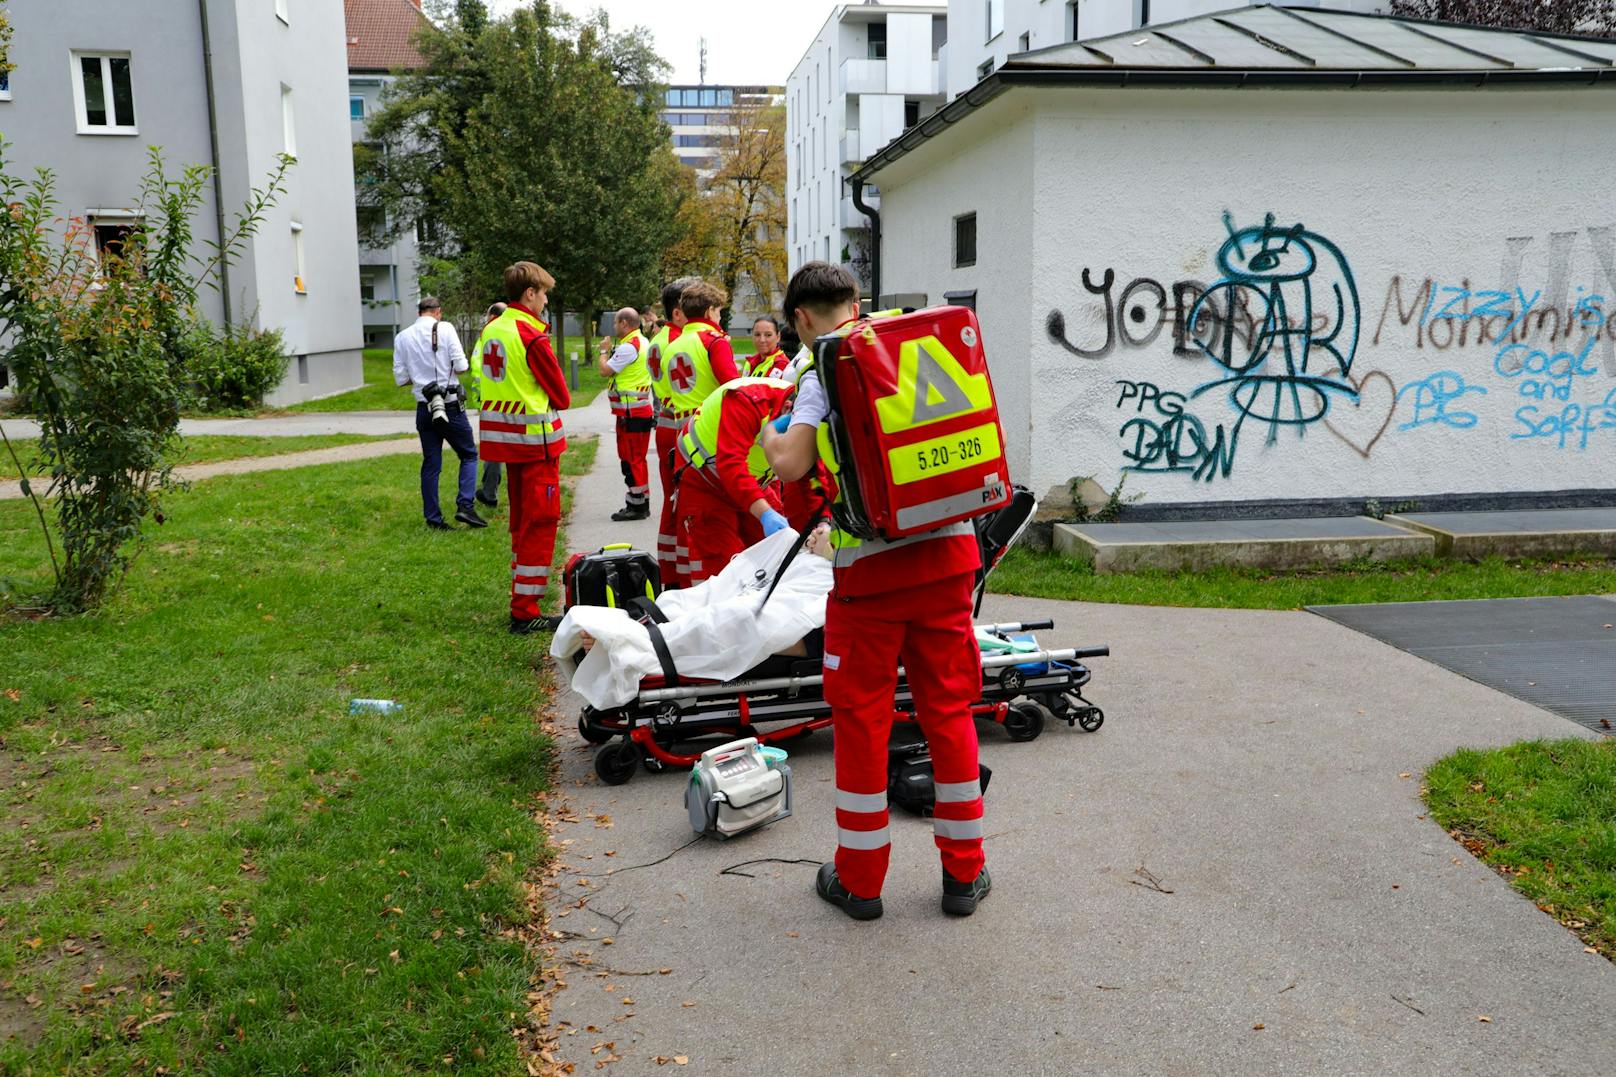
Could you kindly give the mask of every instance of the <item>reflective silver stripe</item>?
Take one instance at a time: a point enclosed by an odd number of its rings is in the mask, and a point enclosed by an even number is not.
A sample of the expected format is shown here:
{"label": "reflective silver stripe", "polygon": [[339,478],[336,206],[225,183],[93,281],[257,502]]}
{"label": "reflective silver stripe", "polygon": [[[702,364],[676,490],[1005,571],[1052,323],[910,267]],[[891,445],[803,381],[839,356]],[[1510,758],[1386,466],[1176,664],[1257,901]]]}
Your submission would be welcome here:
{"label": "reflective silver stripe", "polygon": [[841,848],[852,850],[875,850],[890,846],[890,831],[887,826],[875,830],[863,831],[838,828],[838,843]]}
{"label": "reflective silver stripe", "polygon": [[859,813],[873,813],[887,810],[888,804],[886,792],[870,793],[854,793],[837,789],[836,794],[836,809]]}
{"label": "reflective silver stripe", "polygon": [[515,414],[484,410],[479,415],[480,420],[517,425],[529,425],[558,422],[561,417],[560,413],[554,410],[539,414]]}
{"label": "reflective silver stripe", "polygon": [[482,430],[480,439],[492,443],[544,445],[559,440],[565,436],[563,430],[557,429],[548,433],[534,434],[518,434],[504,431]]}
{"label": "reflective silver stripe", "polygon": [[973,801],[982,797],[979,779],[965,782],[953,783],[934,782],[935,802],[942,803],[955,803]]}
{"label": "reflective silver stripe", "polygon": [[1007,495],[1005,484],[991,476],[981,489],[966,491],[962,493],[920,504],[908,506],[899,510],[896,516],[897,527],[905,529],[923,526],[950,517],[974,511],[1004,501]]}
{"label": "reflective silver stripe", "polygon": [[861,559],[922,542],[940,538],[963,537],[974,537],[974,529],[969,522],[962,521],[935,530],[894,540],[870,539],[851,546],[840,546],[835,549],[834,565],[838,568],[844,568]]}
{"label": "reflective silver stripe", "polygon": [[540,584],[525,584],[517,583],[512,586],[513,594],[529,596],[542,596],[546,589],[544,585]]}
{"label": "reflective silver stripe", "polygon": [[982,819],[955,820],[933,817],[934,832],[939,837],[957,840],[981,840],[983,833]]}
{"label": "reflective silver stripe", "polygon": [[704,563],[700,561],[689,561],[687,564],[687,568],[691,571],[704,571]]}
{"label": "reflective silver stripe", "polygon": [[550,566],[532,566],[519,564],[514,566],[512,570],[514,575],[547,575],[550,570]]}

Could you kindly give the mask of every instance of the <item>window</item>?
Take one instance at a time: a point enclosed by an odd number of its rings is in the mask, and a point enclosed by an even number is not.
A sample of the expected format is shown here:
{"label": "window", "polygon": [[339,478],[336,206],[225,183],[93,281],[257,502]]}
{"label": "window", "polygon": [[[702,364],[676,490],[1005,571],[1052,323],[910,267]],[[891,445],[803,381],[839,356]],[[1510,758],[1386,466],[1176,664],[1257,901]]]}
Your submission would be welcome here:
{"label": "window", "polygon": [[712,107],[718,104],[716,90],[708,89],[704,89],[700,91],[700,99],[699,104],[702,106]]}
{"label": "window", "polygon": [[0,72],[0,101],[8,101],[12,99],[11,89],[9,83],[9,72]]}
{"label": "window", "polygon": [[1135,8],[1136,28],[1142,28],[1148,25],[1150,21],[1150,0],[1134,0]]}
{"label": "window", "polygon": [[734,102],[734,97],[733,90],[729,89],[719,89],[717,105],[725,107],[733,106]]}
{"label": "window", "polygon": [[296,357],[297,378],[300,385],[308,385],[310,380],[309,373],[309,358],[307,354],[301,354]]}
{"label": "window", "polygon": [[297,154],[293,105],[291,88],[282,83],[281,88],[281,99],[283,118],[283,132],[284,152],[295,158]]}
{"label": "window", "polygon": [[300,222],[294,221],[290,224],[292,245],[294,275],[293,282],[295,291],[299,294],[306,294],[305,273],[304,228]]}
{"label": "window", "polygon": [[1069,6],[1069,41],[1076,41],[1080,39],[1079,20],[1079,0],[1071,0]]}
{"label": "window", "polygon": [[361,300],[368,303],[375,301],[375,287],[374,280],[370,278],[361,278],[360,285],[360,290]]}
{"label": "window", "polygon": [[919,121],[919,116],[920,102],[915,100],[905,100],[904,107],[904,125],[905,129],[915,126]]}
{"label": "window", "polygon": [[1004,9],[1004,0],[986,0],[986,41],[991,41],[1003,33]]}
{"label": "window", "polygon": [[887,26],[883,23],[872,23],[868,25],[867,40],[867,58],[878,60],[885,59],[887,54]]}
{"label": "window", "polygon": [[74,73],[73,85],[79,134],[137,134],[132,91],[131,59],[128,54],[95,54],[73,53]]}
{"label": "window", "polygon": [[994,61],[990,58],[978,66],[976,73],[979,80],[984,79],[991,75],[994,70]]}
{"label": "window", "polygon": [[1019,51],[1024,52],[1029,51],[1031,47],[1031,36],[1030,31],[1021,33],[1019,40]]}
{"label": "window", "polygon": [[104,217],[92,217],[91,222],[98,261],[122,256],[125,244],[137,223],[132,219],[108,219]]}
{"label": "window", "polygon": [[350,96],[350,120],[363,120],[366,114],[365,99],[361,96]]}
{"label": "window", "polygon": [[953,264],[955,268],[974,266],[976,262],[977,240],[977,220],[975,212],[961,215],[954,218],[954,253]]}
{"label": "window", "polygon": [[289,25],[289,0],[274,0],[274,8],[277,18],[282,22]]}
{"label": "window", "polygon": [[675,147],[716,147],[720,141],[717,135],[677,135],[674,139]]}

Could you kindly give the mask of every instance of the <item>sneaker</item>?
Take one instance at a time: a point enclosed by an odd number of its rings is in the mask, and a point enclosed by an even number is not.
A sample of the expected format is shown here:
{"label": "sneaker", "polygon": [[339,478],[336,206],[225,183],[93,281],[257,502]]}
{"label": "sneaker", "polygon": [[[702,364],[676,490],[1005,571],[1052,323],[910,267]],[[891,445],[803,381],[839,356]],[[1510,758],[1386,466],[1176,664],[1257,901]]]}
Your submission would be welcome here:
{"label": "sneaker", "polygon": [[615,522],[634,521],[648,519],[650,515],[649,504],[644,505],[627,505],[622,509],[612,514],[610,519]]}
{"label": "sneaker", "polygon": [[475,500],[480,503],[490,508],[498,509],[498,504],[497,498],[486,497],[480,490],[475,495]]}
{"label": "sneaker", "polygon": [[826,863],[821,865],[817,874],[815,886],[816,893],[824,900],[838,907],[854,920],[871,920],[881,917],[883,910],[882,900],[879,896],[872,898],[862,898],[854,895],[843,886],[837,875],[834,863]]}
{"label": "sneaker", "polygon": [[945,870],[943,874],[943,895],[941,899],[942,910],[946,913],[957,916],[968,916],[973,914],[979,902],[991,892],[992,884],[988,870],[984,867],[973,882],[960,882],[953,879]]}
{"label": "sneaker", "polygon": [[473,529],[488,527],[487,521],[480,517],[471,506],[456,510],[455,519]]}
{"label": "sneaker", "polygon": [[541,631],[554,632],[564,618],[555,615],[547,616],[540,616],[528,619],[520,619],[513,616],[510,621],[510,630],[513,634],[526,635]]}
{"label": "sneaker", "polygon": [[426,525],[429,529],[441,531],[447,531],[452,530],[451,525],[440,519],[438,520],[430,520],[426,521]]}

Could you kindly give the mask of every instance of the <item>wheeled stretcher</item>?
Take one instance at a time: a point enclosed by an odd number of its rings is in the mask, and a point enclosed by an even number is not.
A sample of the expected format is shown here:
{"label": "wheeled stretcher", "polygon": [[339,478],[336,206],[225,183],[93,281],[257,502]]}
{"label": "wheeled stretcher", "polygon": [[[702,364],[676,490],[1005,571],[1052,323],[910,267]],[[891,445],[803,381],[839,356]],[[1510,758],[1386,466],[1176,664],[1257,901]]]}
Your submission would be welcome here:
{"label": "wheeled stretcher", "polygon": [[[733,681],[701,682],[666,676],[644,677],[635,698],[620,706],[603,709],[585,706],[578,723],[581,737],[600,747],[595,756],[596,775],[609,784],[625,784],[641,766],[651,772],[693,766],[713,740],[756,737],[760,744],[777,744],[831,726],[831,710],[824,698],[820,660],[774,656]],[[1110,654],[1107,646],[1052,648],[1039,644],[1034,633],[1053,630],[1053,621],[977,625],[982,654],[981,690],[972,714],[1002,726],[1011,741],[1031,741],[1041,734],[1047,721],[1059,720],[1088,732],[1100,728],[1104,713],[1083,695],[1092,673],[1082,660]],[[977,585],[978,608],[988,575],[1029,522],[1037,503],[1028,490],[1018,488],[1009,506],[976,522],[984,569]],[[914,721],[915,707],[905,671],[899,668],[893,715],[899,721]]]}

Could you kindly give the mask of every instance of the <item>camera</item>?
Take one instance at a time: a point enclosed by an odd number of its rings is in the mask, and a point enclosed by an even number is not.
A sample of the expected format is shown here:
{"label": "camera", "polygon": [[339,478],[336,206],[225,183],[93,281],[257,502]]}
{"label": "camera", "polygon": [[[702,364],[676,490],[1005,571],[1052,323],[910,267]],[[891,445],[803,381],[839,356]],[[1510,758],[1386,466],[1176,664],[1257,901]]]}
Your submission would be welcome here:
{"label": "camera", "polygon": [[462,399],[464,390],[457,383],[445,386],[433,381],[422,388],[421,393],[428,410],[431,423],[440,430],[447,430],[449,426],[447,407]]}

